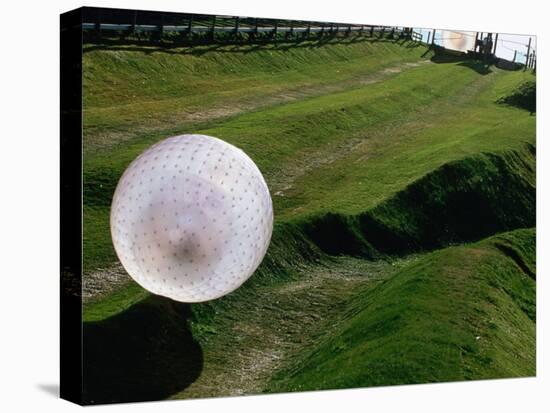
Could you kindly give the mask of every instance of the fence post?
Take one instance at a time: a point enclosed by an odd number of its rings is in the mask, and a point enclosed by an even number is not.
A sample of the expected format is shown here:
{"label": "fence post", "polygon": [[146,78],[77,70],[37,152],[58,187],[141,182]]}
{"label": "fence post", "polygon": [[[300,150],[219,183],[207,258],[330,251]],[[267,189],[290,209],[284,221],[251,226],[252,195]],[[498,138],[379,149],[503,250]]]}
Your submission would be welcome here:
{"label": "fence post", "polygon": [[374,26],[370,26],[370,37],[373,37],[374,31]]}
{"label": "fence post", "polygon": [[276,40],[277,35],[278,25],[278,20],[275,20],[274,29],[273,34]]}
{"label": "fence post", "polygon": [[435,45],[435,37],[436,29],[433,29],[432,32],[432,37],[431,44],[432,46]]}
{"label": "fence post", "polygon": [[135,10],[133,14],[132,34],[133,35],[135,36],[136,31],[137,19],[137,10]]}
{"label": "fence post", "polygon": [[216,22],[216,15],[213,16],[213,17],[211,29],[211,38],[214,39],[214,35]]}
{"label": "fence post", "polygon": [[309,39],[311,27],[311,22],[308,22],[307,31],[307,36]]}
{"label": "fence post", "polygon": [[516,60],[517,50],[514,50],[514,51],[513,61],[511,62],[515,63]]}
{"label": "fence post", "polygon": [[99,37],[101,37],[101,9],[98,10],[97,18],[97,22],[95,27],[96,35]]}
{"label": "fence post", "polygon": [[255,18],[255,29],[254,31],[255,37],[258,33],[258,18]]}
{"label": "fence post", "polygon": [[531,37],[529,37],[529,40],[527,48],[526,63],[524,67],[524,71],[526,70],[527,66],[527,64],[529,57],[531,46]]}
{"label": "fence post", "polygon": [[235,21],[235,25],[234,32],[235,36],[238,35],[239,27],[239,16],[237,16]]}
{"label": "fence post", "polygon": [[156,26],[158,27],[159,37],[159,41],[162,40],[163,35],[164,15],[163,13],[161,16],[161,21],[160,25]]}
{"label": "fence post", "polygon": [[390,35],[392,39],[394,38],[395,28],[396,27],[392,27],[392,29]]}
{"label": "fence post", "polygon": [[498,33],[496,33],[495,36],[493,51],[493,56],[494,54],[496,58],[496,52],[498,40]]}
{"label": "fence post", "polygon": [[193,16],[192,18],[192,16],[189,17],[188,30],[188,35],[189,37],[192,33]]}

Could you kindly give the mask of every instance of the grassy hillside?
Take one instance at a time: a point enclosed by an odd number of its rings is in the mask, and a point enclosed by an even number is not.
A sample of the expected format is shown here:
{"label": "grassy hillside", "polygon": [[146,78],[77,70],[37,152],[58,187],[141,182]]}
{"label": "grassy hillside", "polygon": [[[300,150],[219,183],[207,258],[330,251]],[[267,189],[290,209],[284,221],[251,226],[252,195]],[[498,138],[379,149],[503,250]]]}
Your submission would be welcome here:
{"label": "grassy hillside", "polygon": [[[85,220],[84,225],[85,272],[116,260],[108,233],[108,209],[118,178],[133,159],[153,142],[175,133],[204,133],[222,138],[244,149],[260,167],[272,191],[276,216],[281,219],[325,211],[359,213],[375,205],[420,177],[446,162],[479,152],[514,147],[525,142],[534,143],[535,120],[526,110],[495,104],[496,99],[506,94],[530,74],[496,71],[483,76],[461,61],[436,65],[420,58],[425,51],[384,42],[360,42],[351,46],[338,44],[314,48],[297,48],[314,61],[340,51],[348,47],[359,48],[360,57],[331,63],[335,73],[349,64],[362,70],[355,74],[357,83],[344,83],[345,91],[319,91],[319,96],[307,96],[295,102],[274,105],[216,121],[218,126],[202,129],[199,125],[166,120],[162,125],[171,127],[134,137],[140,122],[150,123],[142,117],[125,135],[126,145],[101,149],[94,146],[93,127],[86,123],[91,116],[87,110],[85,114],[85,146],[90,152],[84,159]],[[157,78],[173,71],[161,64],[166,57],[164,52],[148,54],[127,50],[126,55],[155,65]],[[233,54],[217,51],[200,57],[204,60],[218,59],[228,67],[235,67],[235,60],[242,57],[247,63],[254,52]],[[418,66],[405,65],[384,74],[371,67],[375,61],[379,69],[385,61],[394,62],[401,49],[406,60],[417,59]],[[102,76],[109,78],[110,72],[104,61],[123,52],[85,52],[86,65],[105,64]],[[101,81],[86,79],[85,97],[88,91],[109,89]],[[123,60],[119,70],[141,72]],[[117,142],[108,125],[102,129],[111,142]],[[373,83],[361,81],[361,76],[379,80]],[[265,66],[260,64],[255,74],[264,74]],[[193,55],[183,54],[179,59],[198,59]],[[137,100],[137,107],[148,106],[147,101]],[[116,110],[120,110],[117,99],[111,98]],[[296,70],[292,67],[285,72],[291,77]],[[312,76],[306,63],[304,76]],[[154,113],[163,115],[160,105]],[[182,77],[190,84],[195,78]],[[252,82],[262,84],[262,77]],[[119,82],[110,88],[118,90]]]}
{"label": "grassy hillside", "polygon": [[491,153],[483,153],[447,163],[424,176],[376,206],[361,213],[353,215],[332,212],[316,214],[307,220],[298,219],[294,221],[302,223],[305,231],[326,252],[366,255],[372,258],[378,253],[398,255],[438,248],[451,244],[481,239],[492,234],[518,228],[535,226],[536,193],[535,180],[536,169],[534,147],[528,144],[520,149]]}
{"label": "grassy hillside", "polygon": [[[324,238],[311,233],[307,223],[277,223],[268,255],[254,276],[240,289],[221,299],[191,306],[152,296],[133,285],[85,307],[85,340],[95,349],[90,358],[90,382],[95,384],[86,391],[95,402],[106,401],[231,395],[259,392],[518,376],[534,374],[535,230],[519,230],[473,244],[395,259],[368,260],[343,256],[349,245],[343,242],[328,255],[322,251]],[[533,152],[527,149],[493,156],[494,164],[510,162],[510,174],[499,174],[489,168],[481,168],[477,176],[459,175],[467,185],[458,185],[465,199],[482,194],[505,198],[506,191],[501,184],[518,181],[524,183],[509,190],[525,190],[525,199],[534,199],[534,186],[523,188],[533,182]],[[442,172],[438,170],[414,183],[380,207],[386,216],[406,227],[410,220],[405,213],[439,200],[442,209],[452,206],[453,197],[438,196],[445,183],[440,181]],[[509,209],[510,203],[502,203],[492,218],[497,228],[502,229],[514,219],[516,227],[534,216],[534,202]],[[395,365],[394,371],[363,356],[358,343],[371,349],[371,338],[397,340],[390,333],[398,337],[404,351],[397,356],[392,346],[379,347],[376,357],[383,355]],[[369,236],[350,220],[331,221],[325,219],[320,225],[328,226],[329,233],[344,240]],[[309,369],[323,360],[329,364],[342,349],[350,349],[342,357],[355,361],[353,369],[342,369],[338,381],[326,380],[335,374],[325,364],[313,373]],[[172,368],[166,370],[167,380],[156,380],[149,372],[153,365],[178,366],[187,373],[179,376]],[[150,316],[159,329],[139,339],[140,323]],[[492,158],[479,155],[449,166],[458,170]],[[410,331],[434,337],[430,347],[424,346],[420,356],[413,351],[425,337],[411,336]],[[124,356],[114,359],[101,356],[108,347],[125,348]],[[156,381],[153,387],[127,376],[129,370]],[[418,188],[432,188],[416,198],[417,206],[404,204]],[[413,278],[406,283],[426,285],[421,294],[415,295],[416,289],[404,287],[401,278]],[[370,250],[352,252],[361,255],[382,255],[371,246]],[[355,314],[364,312],[376,319],[370,324]],[[365,371],[383,375],[372,380],[365,379]],[[109,379],[97,380],[99,372],[109,371]],[[353,335],[355,341],[339,343],[346,334]],[[487,349],[480,350],[478,343],[470,344],[483,338]],[[396,320],[406,319],[406,324],[391,325]],[[379,309],[395,309],[388,315]],[[145,360],[139,357],[144,351],[149,355]],[[131,337],[122,344],[119,337]],[[523,356],[509,358],[516,351]],[[478,184],[490,181],[491,187]],[[443,336],[449,339],[440,345]]]}
{"label": "grassy hillside", "polygon": [[375,288],[357,295],[346,310],[346,320],[328,333],[312,352],[296,356],[292,367],[278,372],[273,379],[271,391],[306,390],[496,378],[531,376],[535,374],[535,230],[526,229],[498,235],[474,244],[440,250],[419,258],[397,272]]}
{"label": "grassy hillside", "polygon": [[340,89],[346,84],[369,80],[363,77],[380,69],[418,60],[419,52],[414,48],[406,49],[390,42],[373,43],[364,39],[337,39],[328,44],[308,41],[298,44],[280,44],[228,46],[211,45],[177,49],[126,46],[114,47],[89,46],[85,49],[84,70],[84,124],[88,145],[85,151],[90,154],[99,147],[109,147],[121,141],[143,138],[155,131],[165,131],[185,125],[195,125],[274,103],[289,101],[305,96],[318,94],[322,91]]}
{"label": "grassy hillside", "polygon": [[[530,375],[534,373],[534,230],[535,220],[535,117],[522,105],[515,105],[507,97],[519,94],[534,75],[483,67],[470,60],[440,58],[421,46],[382,39],[341,38],[322,43],[310,42],[257,46],[204,46],[182,49],[122,46],[88,46],[84,54],[84,138],[84,270],[86,279],[100,280],[105,289],[84,304],[84,338],[89,345],[106,350],[127,332],[129,349],[124,356],[102,358],[101,351],[90,354],[92,382],[103,368],[111,373],[98,385],[88,389],[87,397],[94,401],[130,400],[244,394],[259,392]],[[109,211],[112,194],[123,171],[135,157],[154,142],[177,133],[203,133],[219,137],[245,150],[260,168],[269,185],[275,208],[275,228],[267,256],[252,278],[234,293],[209,303],[185,305],[151,295],[126,277],[116,282],[113,273],[121,273],[109,236]],[[160,326],[145,338],[135,331],[144,318]],[[142,382],[123,377],[128,369],[158,383],[147,390]],[[158,380],[149,370],[165,368],[170,380]],[[169,365],[188,370],[188,374],[172,376]],[[518,328],[518,335],[510,334],[510,325]],[[146,352],[146,361],[136,356]]]}
{"label": "grassy hillside", "polygon": [[[267,46],[254,51],[245,46],[234,51],[231,45],[206,54],[185,49],[180,53],[149,50],[91,50],[84,53],[84,129],[85,149],[84,168],[85,228],[84,247],[86,251],[84,263],[85,272],[116,260],[109,238],[104,236],[108,227],[108,209],[114,189],[122,172],[137,155],[154,142],[177,133],[210,133],[240,146],[259,164],[271,187],[276,184],[270,177],[265,163],[270,163],[272,172],[280,170],[277,166],[281,159],[273,151],[288,155],[309,139],[306,135],[289,134],[287,143],[280,139],[280,126],[296,124],[292,119],[279,119],[265,124],[265,133],[273,149],[261,153],[260,157],[255,156],[252,145],[265,136],[247,135],[250,144],[241,141],[242,127],[238,127],[232,138],[220,132],[204,129],[207,123],[220,122],[232,128],[229,122],[233,119],[238,122],[248,112],[259,113],[258,108],[264,106],[274,109],[287,107],[283,103],[338,91],[393,77],[411,61],[418,61],[421,52],[415,48],[407,49],[390,42],[335,42],[321,47],[308,43],[295,48],[288,45]],[[165,102],[172,112],[185,113],[187,101],[202,101],[197,111],[203,118],[199,119],[193,115],[170,119],[158,119],[165,115]],[[197,84],[209,83],[223,91],[223,96],[213,95],[215,102],[205,101],[209,90],[183,88],[182,84],[195,85],[199,76],[204,79]],[[135,85],[135,76],[147,76],[151,84],[128,93]],[[228,77],[247,80],[237,84],[231,94],[224,80]],[[159,91],[168,89],[181,97],[177,101]],[[248,106],[240,106],[239,98],[250,97]],[[132,117],[125,128],[119,124],[128,116]],[[263,115],[263,121],[272,119],[272,113],[268,111]],[[155,92],[157,99],[151,103],[147,95]],[[135,102],[131,108],[125,106],[128,99]],[[325,142],[331,141],[331,135],[326,134]],[[272,83],[278,84],[276,90],[270,89]],[[105,102],[111,102],[111,107],[105,109]],[[158,120],[158,124],[151,120],[150,115]],[[104,94],[103,99],[91,97]],[[211,113],[212,107],[222,108]],[[339,100],[345,106],[345,96]],[[258,117],[252,123],[263,122]],[[309,128],[307,120],[302,128]],[[176,66],[179,75],[173,75]],[[112,117],[104,111],[113,111]]]}

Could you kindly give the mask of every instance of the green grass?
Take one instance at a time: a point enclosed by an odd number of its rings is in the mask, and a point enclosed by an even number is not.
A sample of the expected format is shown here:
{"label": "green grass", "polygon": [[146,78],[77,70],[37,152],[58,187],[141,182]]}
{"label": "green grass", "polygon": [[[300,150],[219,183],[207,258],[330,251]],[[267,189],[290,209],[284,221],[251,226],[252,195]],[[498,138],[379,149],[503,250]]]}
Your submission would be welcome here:
{"label": "green grass", "polygon": [[[272,191],[277,220],[325,211],[359,213],[379,203],[423,175],[449,161],[480,152],[515,147],[524,142],[534,143],[535,119],[523,110],[495,104],[497,98],[504,95],[530,75],[522,72],[496,72],[483,76],[459,62],[440,64],[425,64],[407,69],[381,82],[366,85],[354,84],[350,89],[304,98],[296,102],[266,108],[219,121],[217,126],[209,129],[185,129],[180,131],[205,133],[222,138],[244,149],[260,167]],[[111,198],[119,176],[132,160],[152,143],[171,134],[156,131],[107,150],[98,149],[84,158],[84,270],[90,271],[116,260],[108,234],[108,215]],[[282,52],[293,64],[277,66],[282,80],[286,72],[290,79],[301,64],[306,74],[310,66],[304,62],[318,63],[330,57],[343,59],[326,72],[345,71],[347,66],[362,67],[366,73],[398,60],[400,49],[404,54],[400,61],[418,59],[422,51],[382,42],[376,43],[362,42],[351,46],[337,44]],[[92,52],[84,54],[88,65],[101,65],[104,77],[114,71],[113,78],[121,78],[110,88],[90,75],[86,89],[103,91],[106,100],[119,102],[110,93],[120,93],[133,87],[133,77],[149,70],[123,60],[115,64],[118,54],[140,61],[142,65],[155,67],[158,79],[173,72],[172,59],[198,59],[194,56],[157,52],[147,56],[140,52]],[[227,53],[218,51],[202,55],[205,67],[215,63],[221,73],[241,64],[251,69],[256,60],[264,61],[271,51],[263,49],[248,53]],[[193,67],[198,71],[197,67],[183,65],[180,81],[193,82]],[[260,85],[266,62],[256,68]],[[101,105],[102,100],[89,98],[89,104]],[[167,122],[175,134],[178,122]],[[103,121],[110,122],[108,117],[102,116]],[[317,80],[331,78],[327,75]]]}
{"label": "green grass", "polygon": [[374,259],[381,254],[403,255],[408,253],[439,248],[450,244],[476,240],[498,233],[518,228],[535,226],[536,195],[535,176],[536,171],[534,147],[527,145],[521,149],[475,155],[445,164],[419,179],[374,207],[358,214],[318,213],[305,220],[297,217],[296,222],[305,222],[305,231],[325,252],[365,255]]}
{"label": "green grass", "polygon": [[[84,82],[84,126],[87,145],[85,153],[91,155],[98,149],[166,129],[166,125],[196,126],[194,121],[205,109],[221,116],[232,113],[235,107],[264,105],[279,95],[298,93],[315,93],[316,89],[354,80],[381,68],[409,61],[417,61],[421,52],[416,48],[406,49],[390,42],[336,39],[321,47],[319,42],[304,42],[299,45],[280,43],[276,45],[204,46],[168,50],[154,47],[116,47],[98,48],[92,45],[85,49],[83,64]],[[189,117],[184,114],[199,112],[197,117]]]}
{"label": "green grass", "polygon": [[509,105],[514,106],[525,109],[532,113],[536,112],[536,80],[528,80],[523,83],[511,93],[502,97],[497,101],[500,103]]}
{"label": "green grass", "polygon": [[132,282],[117,290],[113,293],[109,295],[108,299],[98,299],[89,304],[84,307],[83,320],[85,322],[92,322],[102,320],[125,311],[151,295],[149,293],[136,283]]}
{"label": "green grass", "polygon": [[[313,234],[300,222],[277,223],[268,253],[255,275],[235,292],[215,301],[190,306],[185,324],[203,352],[204,365],[189,390],[179,391],[169,397],[180,398],[235,394],[239,392],[280,391],[533,375],[534,366],[535,268],[534,230],[520,230],[496,236],[478,243],[391,261],[339,258],[333,256],[348,252],[347,243],[356,236],[364,239],[369,235],[349,219],[335,222],[324,221],[339,248],[327,255],[318,249],[324,243],[319,234]],[[499,156],[478,155],[431,173],[381,207],[385,215],[407,225],[415,210],[440,200],[443,210],[450,194],[458,189],[464,197],[487,192],[496,197],[508,194],[501,186],[508,183],[510,194],[534,193],[534,186],[529,189],[520,186],[533,184],[533,153],[527,147],[522,151],[505,152]],[[134,284],[85,307],[85,332],[93,326],[90,344],[94,341],[97,327],[106,341],[112,329],[122,336],[127,329],[130,336],[144,316],[142,308],[165,306],[165,298],[151,296]],[[501,210],[487,215],[499,225],[522,224],[522,219],[534,219],[534,199],[513,209],[503,196]],[[341,357],[354,359],[353,367],[336,361],[334,366],[344,366],[339,381],[332,382],[332,368],[309,373],[310,352],[330,363],[334,354],[354,349]],[[260,370],[257,376],[242,368],[259,363],[272,352],[275,341],[290,354],[285,364],[275,364],[274,377]],[[381,345],[373,362],[360,351],[360,338],[369,342],[373,335],[392,341],[397,335],[404,350],[396,356],[392,346]],[[115,388],[131,400],[140,400],[135,390],[140,384],[124,380],[90,393],[112,397]],[[395,309],[387,317],[370,325],[354,316],[368,303],[367,309],[378,316],[379,309]],[[430,282],[417,296],[414,288],[405,288],[400,280],[406,277],[415,279],[405,284],[422,284],[429,276]],[[444,188],[450,175],[446,169],[454,170],[461,180],[455,188]],[[412,308],[405,328],[401,329],[396,313]],[[109,365],[116,377],[128,368],[125,356],[122,364]],[[160,354],[162,347],[153,351],[151,357],[159,357],[170,364],[171,354]],[[160,312],[160,323],[172,326],[171,313]],[[426,335],[434,341],[420,352],[415,351]],[[174,363],[190,362],[185,355],[176,351]],[[162,333],[162,343],[170,344],[171,328]],[[160,386],[149,398],[160,397],[168,391]],[[493,304],[490,313],[478,309],[486,304],[481,298]],[[474,323],[489,326],[489,331],[470,329]],[[364,370],[383,375],[366,380]],[[479,349],[478,336],[488,343],[487,349]],[[341,341],[347,334],[357,336],[354,342]],[[416,206],[410,203],[409,192],[416,193]],[[522,353],[522,358],[508,358],[514,351]],[[382,353],[389,361],[375,362]],[[462,316],[467,317],[462,324],[455,321]],[[422,337],[411,335],[410,331],[423,333]],[[131,369],[143,369],[140,362]],[[296,365],[305,369],[296,374]],[[501,318],[493,321],[496,312]],[[441,344],[442,336],[449,338]],[[429,293],[430,302],[423,294]]]}
{"label": "green grass", "polygon": [[[380,285],[363,294],[359,293],[346,310],[347,320],[331,330],[311,352],[296,356],[294,365],[275,374],[269,391],[309,390],[480,379],[535,376],[535,281],[532,277],[535,265],[535,230],[527,229],[502,234],[475,244],[449,248],[425,255],[400,270]],[[499,248],[504,242],[518,258],[514,259]],[[518,265],[516,259],[532,271],[527,273]]]}
{"label": "green grass", "polygon": [[[287,143],[280,139],[280,125],[297,125],[289,116],[299,116],[299,112],[285,110],[278,103],[273,110],[281,112],[277,121],[272,121],[272,112],[239,116],[232,122],[221,121],[229,132],[196,129],[205,122],[180,122],[176,119],[160,119],[166,113],[185,110],[187,102],[197,100],[201,109],[209,109],[212,104],[236,106],[244,95],[252,99],[256,106],[262,105],[270,94],[285,94],[306,87],[305,95],[321,94],[325,88],[357,86],[363,78],[379,77],[381,68],[418,60],[424,49],[415,48],[407,49],[390,42],[362,42],[343,44],[337,42],[319,47],[307,42],[296,48],[283,45],[262,47],[255,51],[253,46],[244,46],[233,52],[233,46],[222,47],[214,52],[199,54],[205,47],[195,48],[192,55],[187,49],[168,52],[151,50],[133,51],[130,47],[119,50],[91,50],[84,53],[84,128],[85,146],[84,171],[84,271],[89,272],[116,261],[109,234],[109,210],[112,194],[122,172],[135,157],[154,142],[177,133],[211,133],[238,145],[251,154],[266,176],[270,185],[275,185],[265,163],[270,163],[272,172],[278,170],[277,162],[308,140],[307,134],[311,120],[303,120],[302,135],[289,134]],[[319,112],[311,102],[303,112],[305,117],[327,118],[326,125],[338,119]],[[242,129],[263,121],[265,125],[261,134],[241,136]],[[254,149],[254,142],[261,139],[272,143],[272,149],[264,152],[261,146]],[[355,106],[365,103],[364,88],[354,93]],[[347,105],[347,94],[336,93],[339,105]],[[209,97],[210,88],[223,90],[224,97],[217,96]],[[147,114],[154,114],[158,127],[151,123]],[[330,141],[332,134],[324,132],[324,142]],[[155,100],[150,103],[148,93],[155,93]],[[122,144],[117,144],[119,133],[123,133]],[[127,126],[123,126],[126,116],[130,116]],[[130,102],[136,102],[130,108],[125,105]],[[381,88],[377,99],[385,92]],[[175,101],[173,93],[181,97]],[[229,87],[231,78],[236,83]],[[146,79],[147,87],[140,85]],[[387,111],[384,116],[388,118],[391,112]],[[310,116],[305,110],[314,111]]]}
{"label": "green grass", "polygon": [[[84,303],[85,332],[89,329],[90,342],[110,343],[108,331],[133,331],[142,317],[150,317],[164,327],[152,333],[162,346],[147,348],[155,359],[165,344],[174,361],[183,355],[172,347],[170,331],[184,343],[192,342],[175,327],[182,324],[201,349],[202,370],[192,385],[181,381],[179,391],[164,381],[146,397],[191,397],[245,393],[533,375],[534,371],[534,230],[518,230],[480,240],[494,234],[535,225],[535,117],[521,107],[499,103],[534,78],[531,73],[505,71],[492,67],[487,73],[470,61],[436,58],[423,47],[384,41],[338,39],[324,44],[310,42],[261,46],[203,46],[179,49],[121,46],[91,47],[84,53],[84,275],[117,263],[109,232],[109,207],[118,179],[129,163],[152,143],[178,133],[202,133],[217,136],[244,149],[259,166],[270,187],[275,209],[275,228],[267,255],[255,274],[239,290],[213,302],[182,306],[151,295],[131,281]],[[119,382],[127,401],[144,392],[139,382]],[[122,363],[109,365],[115,378],[136,361],[133,352]],[[114,394],[108,387],[97,390],[106,401]],[[141,364],[135,368],[141,374],[153,367]]]}
{"label": "green grass", "polygon": [[[447,96],[432,103],[425,112],[415,112],[407,118],[407,112],[400,107],[408,102],[407,97],[394,102],[395,115],[392,119],[397,125],[376,125],[373,132],[368,129],[363,131],[364,137],[351,152],[298,178],[284,198],[277,200],[284,215],[299,215],[312,211],[324,210],[357,213],[380,202],[420,177],[447,162],[480,152],[515,148],[523,142],[534,143],[535,119],[525,111],[503,107],[494,103],[500,90],[504,95],[507,86],[516,84],[524,76],[519,73],[496,73],[482,77],[471,72],[466,75],[476,76],[474,83],[461,83],[460,87],[469,88],[453,95],[452,89],[444,86]],[[453,64],[441,65],[446,72],[446,83],[451,78],[458,83],[465,68]],[[432,85],[432,67],[423,67],[424,82],[429,79],[425,86]],[[400,77],[403,82],[410,82],[406,77]],[[396,83],[396,95],[401,90]]]}
{"label": "green grass", "polygon": [[[308,239],[300,228],[290,223],[276,223],[273,233],[268,253],[253,277],[253,282],[249,282],[231,294],[229,301],[236,300],[243,300],[250,293],[249,288],[254,289],[258,285],[271,285],[287,281],[295,275],[296,269],[302,266],[314,264],[326,258],[310,239]],[[107,298],[103,297],[85,303],[83,318],[84,322],[97,322],[109,318],[126,310],[136,303],[151,295],[137,284],[132,282],[111,294]],[[222,311],[226,300],[223,299],[195,306],[200,319],[204,322],[213,312]]]}

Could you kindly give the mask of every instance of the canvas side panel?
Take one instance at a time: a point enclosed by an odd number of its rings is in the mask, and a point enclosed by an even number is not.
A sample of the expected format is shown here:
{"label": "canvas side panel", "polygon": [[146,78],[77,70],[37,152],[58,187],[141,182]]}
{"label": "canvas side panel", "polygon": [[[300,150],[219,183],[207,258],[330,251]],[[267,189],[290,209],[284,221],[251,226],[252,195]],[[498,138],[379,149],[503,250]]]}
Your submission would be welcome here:
{"label": "canvas side panel", "polygon": [[60,180],[61,184],[60,199],[60,264],[61,268],[60,297],[60,397],[81,405],[82,395],[82,218],[82,62],[82,29],[81,9],[77,9],[60,15],[60,142]]}

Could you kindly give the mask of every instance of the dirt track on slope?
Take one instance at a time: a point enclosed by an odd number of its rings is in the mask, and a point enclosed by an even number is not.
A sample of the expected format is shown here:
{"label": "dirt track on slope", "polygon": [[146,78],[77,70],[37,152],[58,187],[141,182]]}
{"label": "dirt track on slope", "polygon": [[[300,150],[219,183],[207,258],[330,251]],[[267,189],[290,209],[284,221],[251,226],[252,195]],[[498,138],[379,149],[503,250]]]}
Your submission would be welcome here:
{"label": "dirt track on slope", "polygon": [[[374,262],[346,257],[337,259],[330,266],[320,265],[302,270],[299,279],[280,285],[270,285],[262,287],[255,297],[253,305],[241,303],[230,309],[230,314],[219,314],[229,331],[219,331],[202,344],[204,359],[203,369],[199,378],[186,389],[172,397],[176,399],[189,398],[230,396],[257,394],[265,391],[274,371],[292,365],[293,358],[300,353],[314,348],[320,337],[345,318],[345,304],[359,291],[373,287],[402,264]],[[247,319],[240,319],[238,314],[247,314]]]}
{"label": "dirt track on slope", "polygon": [[[208,122],[218,121],[242,114],[250,111],[300,100],[305,98],[343,91],[351,88],[374,84],[409,69],[431,62],[427,59],[417,62],[406,62],[387,67],[374,72],[330,84],[314,85],[307,85],[275,92],[269,95],[247,97],[234,101],[226,102],[207,108],[186,109],[155,120],[151,118],[148,123],[133,128],[132,132],[110,131],[99,131],[91,130],[85,131],[85,152],[94,152],[98,150],[104,150],[121,143],[132,140],[137,136],[166,129],[166,125],[172,125],[172,129],[176,127],[182,130],[195,130],[199,129]],[[131,111],[132,104],[126,104],[122,106],[93,109],[94,111],[124,110]],[[153,102],[140,102],[140,106],[149,104],[153,106],[157,103]],[[182,98],[175,98],[175,103]]]}

